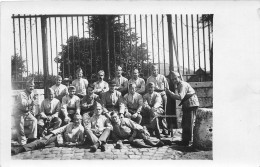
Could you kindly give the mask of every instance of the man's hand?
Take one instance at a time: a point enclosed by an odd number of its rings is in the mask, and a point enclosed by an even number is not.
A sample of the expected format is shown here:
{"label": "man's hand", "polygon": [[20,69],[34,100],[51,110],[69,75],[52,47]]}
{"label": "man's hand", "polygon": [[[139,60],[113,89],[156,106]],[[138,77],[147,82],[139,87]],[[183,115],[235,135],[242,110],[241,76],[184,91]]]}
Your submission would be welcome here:
{"label": "man's hand", "polygon": [[71,120],[67,115],[64,120],[66,122],[70,122]]}
{"label": "man's hand", "polygon": [[136,118],[138,115],[138,113],[136,113],[132,115],[132,118]]}

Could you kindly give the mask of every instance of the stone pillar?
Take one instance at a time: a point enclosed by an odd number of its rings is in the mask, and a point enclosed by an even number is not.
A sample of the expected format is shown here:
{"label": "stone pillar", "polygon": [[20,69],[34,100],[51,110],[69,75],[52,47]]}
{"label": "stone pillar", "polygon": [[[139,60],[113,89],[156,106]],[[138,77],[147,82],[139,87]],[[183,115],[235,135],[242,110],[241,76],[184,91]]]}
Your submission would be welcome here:
{"label": "stone pillar", "polygon": [[197,111],[196,117],[194,130],[193,133],[193,147],[201,150],[212,150],[212,143],[213,125],[213,120],[212,113],[213,109],[205,108],[199,108]]}

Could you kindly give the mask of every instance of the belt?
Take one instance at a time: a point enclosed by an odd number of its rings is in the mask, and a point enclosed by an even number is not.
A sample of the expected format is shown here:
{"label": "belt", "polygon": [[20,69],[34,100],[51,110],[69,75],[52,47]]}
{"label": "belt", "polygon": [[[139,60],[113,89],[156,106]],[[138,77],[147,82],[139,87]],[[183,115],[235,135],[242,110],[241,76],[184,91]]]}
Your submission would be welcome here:
{"label": "belt", "polygon": [[178,105],[180,106],[187,100],[193,96],[194,95],[195,95],[195,93],[193,94],[186,94],[185,97],[180,101],[182,102]]}

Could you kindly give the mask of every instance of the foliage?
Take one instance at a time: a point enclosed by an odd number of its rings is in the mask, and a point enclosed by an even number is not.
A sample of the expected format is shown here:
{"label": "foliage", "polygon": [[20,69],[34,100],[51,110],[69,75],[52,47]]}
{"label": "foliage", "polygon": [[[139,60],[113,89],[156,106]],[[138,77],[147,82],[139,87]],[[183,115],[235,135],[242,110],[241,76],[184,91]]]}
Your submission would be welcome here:
{"label": "foliage", "polygon": [[22,79],[20,78],[22,78],[22,74],[26,71],[26,68],[24,62],[25,64],[25,60],[21,59],[23,58],[17,54],[16,55],[12,55],[11,60],[11,74],[12,78]]}
{"label": "foliage", "polygon": [[[62,46],[62,52],[60,52],[60,58],[57,62],[61,63],[60,70],[62,75],[64,72],[65,77],[75,77],[75,72],[78,67],[83,68],[84,76],[91,80],[95,79],[95,74],[100,70],[108,71],[108,64],[110,67],[111,77],[114,76],[116,64],[122,66],[125,76],[129,78],[130,76],[130,71],[134,68],[138,68],[145,76],[148,72],[146,67],[149,66],[150,57],[147,53],[147,48],[145,43],[138,43],[139,37],[131,31],[131,36],[130,34],[130,30],[127,25],[118,21],[119,15],[97,15],[91,17],[89,21],[85,23],[89,26],[90,32],[90,37],[86,38],[79,38],[76,36],[72,36],[68,39],[67,44]],[[107,37],[106,30],[106,26],[108,31],[108,41],[109,49],[106,48],[107,43],[106,41]],[[108,53],[110,58],[109,63],[108,62]],[[107,27],[106,24],[106,18],[107,20]]]}

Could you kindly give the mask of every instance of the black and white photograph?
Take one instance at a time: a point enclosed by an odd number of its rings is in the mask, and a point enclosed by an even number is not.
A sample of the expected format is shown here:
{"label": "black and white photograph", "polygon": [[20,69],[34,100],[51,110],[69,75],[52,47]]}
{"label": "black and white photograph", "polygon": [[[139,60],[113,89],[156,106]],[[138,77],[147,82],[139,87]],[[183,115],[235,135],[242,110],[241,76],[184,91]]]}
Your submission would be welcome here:
{"label": "black and white photograph", "polygon": [[[3,166],[12,166],[19,163],[24,166],[28,161],[43,160],[44,164],[48,164],[49,160],[57,160],[62,163],[71,162],[92,162],[108,161],[112,166],[114,162],[130,163],[144,160],[148,163],[164,164],[194,162],[212,163],[230,157],[230,162],[237,158],[244,163],[250,160],[254,165],[260,151],[255,146],[257,154],[240,158],[251,151],[258,140],[259,135],[252,138],[253,134],[259,133],[260,128],[259,119],[253,108],[251,103],[257,104],[260,94],[258,72],[254,67],[259,59],[255,59],[259,49],[255,46],[260,38],[259,34],[256,30],[260,27],[260,12],[251,2],[243,8],[243,3],[219,4],[214,9],[214,3],[190,2],[183,3],[161,2],[128,2],[120,3],[115,1],[68,2],[8,2],[2,3],[1,30],[1,89],[8,98],[7,102],[1,95],[1,104],[5,104],[5,115],[1,113],[1,145],[6,155],[1,150],[1,157],[8,157]],[[3,82],[2,76],[6,76],[7,83]],[[229,54],[235,49],[239,54]],[[249,31],[258,33],[250,36]],[[222,152],[230,156],[222,156]],[[4,90],[2,85],[8,85]],[[226,15],[231,13],[237,16]],[[255,19],[250,21],[249,16]],[[227,7],[234,5],[232,9]]]}

